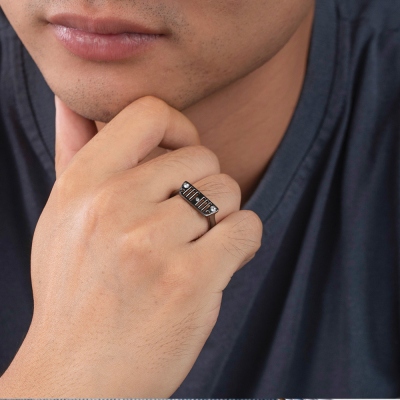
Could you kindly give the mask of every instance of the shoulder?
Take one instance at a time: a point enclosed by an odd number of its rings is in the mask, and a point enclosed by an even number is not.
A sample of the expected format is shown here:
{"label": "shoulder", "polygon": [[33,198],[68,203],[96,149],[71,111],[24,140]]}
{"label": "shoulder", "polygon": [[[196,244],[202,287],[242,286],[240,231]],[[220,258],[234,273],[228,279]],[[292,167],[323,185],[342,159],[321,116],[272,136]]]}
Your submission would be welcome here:
{"label": "shoulder", "polygon": [[355,24],[365,24],[382,31],[391,30],[400,30],[400,0],[335,0],[338,14],[340,19]]}
{"label": "shoulder", "polygon": [[368,103],[381,110],[383,105],[389,106],[388,100],[400,107],[398,102],[400,90],[400,0],[335,0],[339,24],[338,35],[338,55],[341,63],[346,70],[345,74],[348,78],[348,87],[353,87],[353,95],[358,93],[362,97],[369,95]]}
{"label": "shoulder", "polygon": [[382,184],[386,181],[387,187],[378,189],[390,194],[400,182],[400,170],[398,161],[400,154],[400,0],[334,0],[339,23],[337,33],[337,54],[335,64],[337,86],[332,109],[341,104],[341,111],[337,115],[337,125],[343,130],[347,172],[355,180],[360,179],[360,185],[364,185],[378,175]]}

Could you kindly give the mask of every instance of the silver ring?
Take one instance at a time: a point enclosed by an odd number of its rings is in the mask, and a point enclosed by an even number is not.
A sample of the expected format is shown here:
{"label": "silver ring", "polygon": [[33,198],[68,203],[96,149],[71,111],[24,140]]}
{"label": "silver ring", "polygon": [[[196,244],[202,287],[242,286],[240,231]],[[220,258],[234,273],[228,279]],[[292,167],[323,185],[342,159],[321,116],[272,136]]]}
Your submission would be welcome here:
{"label": "silver ring", "polygon": [[205,196],[189,182],[185,181],[182,185],[180,189],[173,194],[179,194],[184,199],[193,207],[204,216],[208,219],[209,229],[210,229],[216,225],[215,214],[219,211],[218,207]]}

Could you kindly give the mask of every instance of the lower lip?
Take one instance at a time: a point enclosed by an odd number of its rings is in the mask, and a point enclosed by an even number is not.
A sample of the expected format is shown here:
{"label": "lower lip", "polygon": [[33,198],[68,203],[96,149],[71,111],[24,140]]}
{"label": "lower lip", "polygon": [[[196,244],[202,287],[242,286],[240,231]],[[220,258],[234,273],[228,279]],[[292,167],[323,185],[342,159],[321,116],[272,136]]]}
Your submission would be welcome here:
{"label": "lower lip", "polygon": [[86,60],[97,61],[115,61],[129,58],[139,53],[162,37],[164,35],[158,35],[135,33],[109,34],[101,34],[91,33],[73,28],[66,27],[61,25],[52,25],[56,38],[62,43],[65,48],[75,55]]}

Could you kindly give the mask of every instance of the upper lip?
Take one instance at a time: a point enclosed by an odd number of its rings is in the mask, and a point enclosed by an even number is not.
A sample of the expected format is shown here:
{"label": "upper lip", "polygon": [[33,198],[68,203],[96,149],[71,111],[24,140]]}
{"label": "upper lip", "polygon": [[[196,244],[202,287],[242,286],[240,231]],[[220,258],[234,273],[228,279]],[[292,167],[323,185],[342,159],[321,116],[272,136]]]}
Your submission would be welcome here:
{"label": "upper lip", "polygon": [[145,34],[163,34],[159,30],[153,29],[131,21],[112,17],[101,17],[96,18],[70,13],[60,13],[47,18],[49,22],[55,25],[59,25],[80,30],[91,33],[104,34],[138,33]]}

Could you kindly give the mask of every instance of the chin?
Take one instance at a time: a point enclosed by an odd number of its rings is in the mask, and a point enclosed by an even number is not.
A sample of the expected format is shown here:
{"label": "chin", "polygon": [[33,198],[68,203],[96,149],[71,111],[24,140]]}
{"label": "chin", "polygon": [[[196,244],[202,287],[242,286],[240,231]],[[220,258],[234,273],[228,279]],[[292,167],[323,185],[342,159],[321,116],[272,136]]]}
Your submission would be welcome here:
{"label": "chin", "polygon": [[[103,100],[97,100],[92,97],[82,100],[82,97],[78,97],[68,94],[55,92],[60,99],[71,109],[78,114],[88,119],[99,122],[108,123],[126,107],[133,102],[145,96],[150,95],[159,98],[177,110],[182,111],[187,108],[196,103],[198,99],[194,99],[164,98],[166,97],[159,94],[150,93],[134,96],[130,96],[129,100],[116,102],[109,101],[105,104]],[[109,96],[104,96],[105,99],[110,98]]]}
{"label": "chin", "polygon": [[53,92],[72,110],[85,118],[95,121],[107,123],[109,122],[124,109],[128,105],[143,96],[137,96],[124,102],[110,101],[105,102],[104,99],[109,99],[112,97],[105,95],[98,98],[91,96],[79,96],[66,92]]}
{"label": "chin", "polygon": [[122,107],[117,109],[103,108],[99,108],[95,109],[92,107],[79,107],[79,105],[66,103],[71,109],[80,115],[87,119],[104,123],[108,123],[126,107]]}
{"label": "chin", "polygon": [[172,107],[182,111],[200,100],[202,96],[196,96],[194,92],[189,96],[182,93],[172,93],[169,90],[169,96],[154,90],[143,90],[139,92],[131,93],[118,93],[117,97],[114,92],[105,91],[100,89],[84,90],[78,86],[72,89],[68,89],[60,87],[53,87],[52,89],[55,94],[72,110],[83,117],[95,121],[108,123],[125,108],[130,104],[139,99],[146,96],[154,96],[164,101]]}

